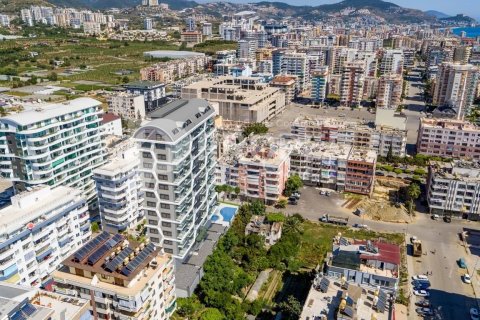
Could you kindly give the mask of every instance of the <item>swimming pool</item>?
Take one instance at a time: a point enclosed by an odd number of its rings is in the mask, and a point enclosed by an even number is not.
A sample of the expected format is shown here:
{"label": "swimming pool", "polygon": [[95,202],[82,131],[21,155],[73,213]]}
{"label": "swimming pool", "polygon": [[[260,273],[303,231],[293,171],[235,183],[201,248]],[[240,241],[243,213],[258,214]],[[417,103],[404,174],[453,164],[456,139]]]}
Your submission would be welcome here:
{"label": "swimming pool", "polygon": [[232,221],[235,214],[236,214],[237,208],[235,207],[222,207],[224,208],[220,209],[220,213],[222,216],[224,221],[230,222]]}

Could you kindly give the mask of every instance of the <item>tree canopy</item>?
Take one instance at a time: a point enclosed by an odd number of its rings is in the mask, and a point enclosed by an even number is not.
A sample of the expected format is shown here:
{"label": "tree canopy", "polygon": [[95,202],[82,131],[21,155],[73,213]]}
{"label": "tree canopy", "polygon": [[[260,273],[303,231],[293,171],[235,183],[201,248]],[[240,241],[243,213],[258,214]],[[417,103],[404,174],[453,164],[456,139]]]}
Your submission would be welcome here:
{"label": "tree canopy", "polygon": [[246,137],[250,136],[250,134],[254,134],[255,135],[260,134],[264,134],[268,132],[268,128],[265,124],[261,123],[254,123],[247,125],[243,130],[243,136]]}

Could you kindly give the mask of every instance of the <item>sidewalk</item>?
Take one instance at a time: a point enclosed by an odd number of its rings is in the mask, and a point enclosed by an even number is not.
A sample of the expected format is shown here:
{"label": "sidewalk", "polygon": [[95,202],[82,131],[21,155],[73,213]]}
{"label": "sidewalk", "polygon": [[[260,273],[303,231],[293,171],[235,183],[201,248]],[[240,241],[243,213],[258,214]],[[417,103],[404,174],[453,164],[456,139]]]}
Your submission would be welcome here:
{"label": "sidewalk", "polygon": [[464,239],[463,244],[466,253],[465,258],[467,266],[467,272],[471,277],[473,291],[476,299],[477,307],[479,310],[480,308],[480,284],[479,282],[480,278],[477,272],[476,266],[477,267],[480,260],[480,257],[474,257],[470,252],[469,246],[468,245]]}
{"label": "sidewalk", "polygon": [[[407,288],[404,293],[407,297],[409,294],[409,305],[407,311],[407,318],[413,318],[416,313],[415,310],[415,305],[416,299],[411,290],[410,282],[411,276],[415,274],[413,257],[406,254],[407,267],[408,275],[408,279]],[[410,244],[410,239],[411,235],[405,233],[405,241],[406,247],[409,242]],[[411,317],[409,316],[412,315]]]}

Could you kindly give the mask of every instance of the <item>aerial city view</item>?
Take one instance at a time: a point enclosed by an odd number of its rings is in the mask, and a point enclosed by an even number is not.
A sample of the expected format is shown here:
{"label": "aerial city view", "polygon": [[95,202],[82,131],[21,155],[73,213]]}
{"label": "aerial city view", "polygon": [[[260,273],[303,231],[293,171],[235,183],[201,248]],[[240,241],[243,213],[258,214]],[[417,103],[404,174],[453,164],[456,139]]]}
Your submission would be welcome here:
{"label": "aerial city view", "polygon": [[247,0],[0,0],[0,320],[420,320],[480,320],[480,0],[394,0],[286,0],[282,2]]}

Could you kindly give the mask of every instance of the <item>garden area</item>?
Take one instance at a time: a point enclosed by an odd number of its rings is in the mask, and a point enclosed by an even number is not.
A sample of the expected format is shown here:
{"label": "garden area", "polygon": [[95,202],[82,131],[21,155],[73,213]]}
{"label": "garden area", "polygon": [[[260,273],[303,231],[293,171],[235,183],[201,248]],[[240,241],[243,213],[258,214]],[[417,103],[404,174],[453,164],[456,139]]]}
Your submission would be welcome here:
{"label": "garden area", "polygon": [[[326,225],[305,220],[297,214],[288,217],[278,213],[267,213],[264,205],[258,201],[241,206],[232,226],[220,240],[216,248],[204,265],[205,273],[193,297],[178,299],[178,307],[173,319],[208,320],[226,319],[230,320],[245,319],[247,315],[253,315],[257,319],[273,319],[278,312],[282,312],[283,319],[298,319],[317,267],[322,265],[327,253],[331,248],[332,238],[341,232],[344,236],[359,239],[371,239],[381,237],[392,243],[403,243],[403,234],[381,234],[366,230],[354,230],[338,226]],[[266,220],[283,221],[282,238],[267,250],[264,245],[264,239],[256,234],[245,235],[245,227],[253,215],[266,215]],[[260,290],[256,300],[248,301],[245,297],[262,270],[269,270],[269,277]]]}

